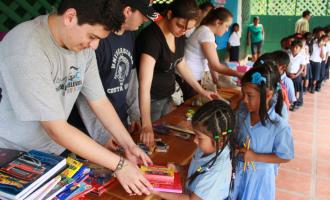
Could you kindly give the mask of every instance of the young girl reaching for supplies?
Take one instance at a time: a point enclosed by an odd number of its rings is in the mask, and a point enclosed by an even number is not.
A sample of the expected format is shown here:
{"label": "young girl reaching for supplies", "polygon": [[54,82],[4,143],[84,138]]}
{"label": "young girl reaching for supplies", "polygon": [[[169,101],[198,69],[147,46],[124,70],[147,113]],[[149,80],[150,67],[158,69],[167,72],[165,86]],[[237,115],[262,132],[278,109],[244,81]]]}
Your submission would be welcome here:
{"label": "young girl reaching for supplies", "polygon": [[225,199],[228,197],[232,171],[232,166],[231,161],[233,153],[232,152],[234,139],[235,117],[233,112],[228,104],[220,100],[214,100],[203,105],[194,115],[192,121],[193,128],[196,135],[194,141],[198,146],[190,165],[188,173],[188,179],[186,184],[187,194],[181,194],[167,193],[154,191],[153,193],[164,199],[175,200],[179,199],[184,200],[189,199],[200,200],[198,199],[209,200]]}
{"label": "young girl reaching for supplies", "polygon": [[[233,190],[231,193],[231,199],[249,200],[254,199],[265,199],[270,200],[275,199],[275,179],[279,164],[288,162],[294,158],[294,148],[290,125],[280,116],[283,104],[281,88],[279,84],[279,72],[271,65],[275,65],[271,62],[265,62],[257,67],[251,69],[242,77],[242,85],[243,101],[237,111],[236,116],[236,124],[237,140],[241,154],[237,155],[236,171]],[[275,106],[270,106],[270,101],[275,93],[279,96]]]}

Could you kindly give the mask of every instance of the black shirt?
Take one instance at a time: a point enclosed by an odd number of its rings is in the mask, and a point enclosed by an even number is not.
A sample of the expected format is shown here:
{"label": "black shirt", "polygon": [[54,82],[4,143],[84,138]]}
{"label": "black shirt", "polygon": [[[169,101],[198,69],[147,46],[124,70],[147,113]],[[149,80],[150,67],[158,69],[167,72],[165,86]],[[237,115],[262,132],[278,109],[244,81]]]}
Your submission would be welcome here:
{"label": "black shirt", "polygon": [[[111,33],[107,38],[100,40],[98,48],[96,51],[96,56],[100,75],[102,83],[108,98],[111,102],[124,125],[127,126],[128,124],[127,120],[128,116],[127,110],[126,97],[128,89],[128,84],[130,76],[131,70],[134,66],[133,63],[134,37],[134,33],[126,31],[123,35],[118,35]],[[68,122],[72,125],[76,127],[85,133],[89,133],[88,132],[81,118],[76,105],[75,105],[69,117]]]}
{"label": "black shirt", "polygon": [[147,54],[151,56],[156,60],[153,77],[151,88],[151,99],[157,99],[157,100],[166,98],[170,96],[174,93],[175,89],[175,69],[176,65],[182,61],[184,55],[184,51],[185,41],[184,37],[175,38],[175,52],[173,53],[170,49],[167,43],[164,35],[158,25],[153,23],[147,27],[143,30],[141,32],[137,38],[136,43],[136,55],[137,61],[136,63],[140,64],[140,57],[143,53]]}
{"label": "black shirt", "polygon": [[128,118],[126,99],[131,71],[133,67],[134,36],[133,32],[126,31],[123,35],[117,35],[112,33],[105,39],[101,40],[99,46],[96,51],[97,62],[102,83],[109,101],[110,100],[119,116],[124,124],[127,124],[127,116]]}

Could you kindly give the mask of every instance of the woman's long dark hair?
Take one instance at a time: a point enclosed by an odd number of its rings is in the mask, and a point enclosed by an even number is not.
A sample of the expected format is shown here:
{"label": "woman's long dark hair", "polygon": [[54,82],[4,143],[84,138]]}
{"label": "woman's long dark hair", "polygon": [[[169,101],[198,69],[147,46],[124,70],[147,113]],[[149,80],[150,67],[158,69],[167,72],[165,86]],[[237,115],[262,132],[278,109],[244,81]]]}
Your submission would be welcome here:
{"label": "woman's long dark hair", "polygon": [[[192,126],[197,129],[214,140],[216,145],[216,154],[211,160],[206,163],[207,166],[202,166],[211,168],[215,162],[217,158],[221,153],[226,146],[229,145],[230,151],[230,156],[233,163],[234,152],[234,148],[236,143],[235,136],[235,117],[234,113],[230,107],[226,102],[219,100],[214,100],[205,104],[197,110],[192,119]],[[191,175],[188,179],[188,186],[201,174],[206,172],[202,172],[197,171]],[[220,150],[219,146],[219,141],[221,140],[224,142]]]}
{"label": "woman's long dark hair", "polygon": [[[242,86],[243,86],[247,83],[252,83],[252,78],[253,74],[258,73],[262,74],[260,75],[266,78],[266,82],[262,82],[256,85],[259,87],[260,99],[259,116],[261,121],[264,126],[266,125],[266,122],[270,122],[275,123],[270,118],[268,114],[267,104],[266,99],[266,93],[267,89],[271,90],[275,93],[277,93],[277,98],[275,108],[275,112],[282,116],[282,113],[281,113],[283,105],[283,97],[280,84],[280,75],[278,69],[275,62],[261,60],[261,59],[257,61],[256,62],[253,67],[249,71],[245,73],[241,81],[242,81]],[[268,102],[268,105],[270,105],[270,102]]]}

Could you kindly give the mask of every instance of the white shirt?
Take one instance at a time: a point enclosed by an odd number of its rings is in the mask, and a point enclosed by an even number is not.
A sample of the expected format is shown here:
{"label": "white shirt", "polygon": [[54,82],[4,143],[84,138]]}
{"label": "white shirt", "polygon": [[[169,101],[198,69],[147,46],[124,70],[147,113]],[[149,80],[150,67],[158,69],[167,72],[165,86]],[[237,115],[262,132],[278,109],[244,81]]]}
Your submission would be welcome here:
{"label": "white shirt", "polygon": [[310,60],[309,47],[306,43],[303,48],[303,52],[305,55],[305,63],[308,64],[310,63]]}
{"label": "white shirt", "polygon": [[289,51],[290,62],[288,68],[288,73],[296,74],[299,70],[301,65],[305,65],[306,64],[305,57],[305,53],[302,51],[301,51],[295,56],[294,57],[291,51]]}
{"label": "white shirt", "polygon": [[[312,54],[310,58],[311,61],[316,62],[322,62],[321,53],[321,49],[318,44],[319,43],[314,43],[313,46],[313,50]],[[322,48],[324,48],[323,46]]]}
{"label": "white shirt", "polygon": [[206,70],[204,69],[208,66],[207,62],[208,63],[206,58],[202,50],[201,44],[204,43],[208,42],[210,43],[214,43],[214,48],[216,48],[215,37],[214,33],[207,26],[203,25],[202,25],[193,32],[193,33],[187,40],[185,48],[185,56],[186,62],[188,66],[191,70],[196,80],[201,80],[203,72]]}
{"label": "white shirt", "polygon": [[330,42],[329,40],[326,44],[326,54],[327,52],[329,57],[330,55]]}
{"label": "white shirt", "polygon": [[240,46],[240,38],[238,33],[237,32],[233,32],[230,36],[229,41],[228,41],[231,47],[232,46]]}

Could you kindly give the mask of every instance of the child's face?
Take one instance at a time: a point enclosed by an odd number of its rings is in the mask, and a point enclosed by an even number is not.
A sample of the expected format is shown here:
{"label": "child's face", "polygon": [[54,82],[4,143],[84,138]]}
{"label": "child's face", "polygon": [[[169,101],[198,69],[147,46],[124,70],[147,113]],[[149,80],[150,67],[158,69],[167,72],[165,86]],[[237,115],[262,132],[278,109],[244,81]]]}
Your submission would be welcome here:
{"label": "child's face", "polygon": [[211,154],[215,152],[216,150],[215,144],[213,139],[199,130],[194,128],[194,132],[196,133],[194,140],[194,141],[201,150],[203,153],[207,154]]}
{"label": "child's face", "polygon": [[[243,98],[243,102],[246,106],[249,112],[251,113],[258,114],[259,116],[260,100],[260,94],[258,86],[254,84],[250,83],[246,83],[242,88]],[[273,95],[273,91],[272,90],[266,89],[266,108],[268,109],[269,106],[267,102],[269,102]]]}
{"label": "child's face", "polygon": [[245,83],[242,88],[243,98],[243,102],[246,106],[249,112],[252,113],[256,112],[258,113],[260,105],[260,94],[256,85],[251,83]]}
{"label": "child's face", "polygon": [[239,26],[235,26],[234,28],[234,32],[238,32],[239,30]]}
{"label": "child's face", "polygon": [[294,56],[298,54],[300,52],[301,48],[299,45],[294,45],[296,46],[291,46],[291,48],[290,48],[292,53]]}
{"label": "child's face", "polygon": [[285,65],[278,65],[278,69],[280,74],[281,75],[285,73],[287,69],[287,66]]}

